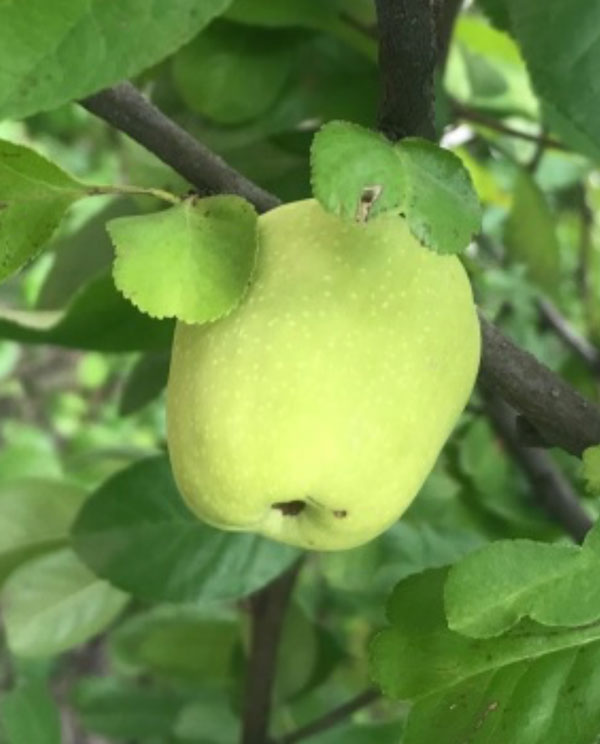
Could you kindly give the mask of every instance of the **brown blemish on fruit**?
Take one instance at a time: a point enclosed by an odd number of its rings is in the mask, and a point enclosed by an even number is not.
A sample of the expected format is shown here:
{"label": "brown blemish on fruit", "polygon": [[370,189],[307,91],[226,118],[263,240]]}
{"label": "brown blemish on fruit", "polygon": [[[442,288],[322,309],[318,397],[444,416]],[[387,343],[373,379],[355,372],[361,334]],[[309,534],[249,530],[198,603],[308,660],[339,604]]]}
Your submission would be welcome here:
{"label": "brown blemish on fruit", "polygon": [[306,506],[305,502],[298,500],[291,501],[285,502],[280,502],[272,504],[272,508],[280,510],[284,516],[296,516],[304,510]]}

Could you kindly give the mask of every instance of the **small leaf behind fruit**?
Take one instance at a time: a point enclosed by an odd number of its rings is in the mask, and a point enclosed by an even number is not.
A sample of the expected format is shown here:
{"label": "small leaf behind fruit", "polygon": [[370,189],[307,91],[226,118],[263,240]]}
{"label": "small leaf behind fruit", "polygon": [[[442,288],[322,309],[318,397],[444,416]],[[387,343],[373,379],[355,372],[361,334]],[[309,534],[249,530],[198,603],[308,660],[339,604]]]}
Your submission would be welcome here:
{"label": "small leaf behind fruit", "polygon": [[116,257],[113,273],[116,285],[123,295],[144,312],[156,318],[174,317],[188,323],[204,323],[225,315],[238,304],[249,282],[256,257],[256,213],[248,202],[238,197],[226,195],[198,199],[194,197],[170,209],[148,215],[119,218],[108,223],[107,228],[116,248]]}
{"label": "small leaf behind fruit", "polygon": [[42,246],[53,234],[68,207],[78,199],[86,195],[86,187],[48,160],[29,148],[6,141],[0,140],[0,280],[11,275],[37,254]]}
{"label": "small leaf behind fruit", "polygon": [[412,233],[422,244],[438,253],[451,254],[461,251],[479,229],[481,217],[480,205],[469,174],[458,157],[452,153],[424,140],[412,138],[393,144],[378,134],[355,125],[337,121],[327,124],[314,137],[311,154],[312,182],[314,195],[326,210],[346,218],[366,221],[390,212],[406,218]]}

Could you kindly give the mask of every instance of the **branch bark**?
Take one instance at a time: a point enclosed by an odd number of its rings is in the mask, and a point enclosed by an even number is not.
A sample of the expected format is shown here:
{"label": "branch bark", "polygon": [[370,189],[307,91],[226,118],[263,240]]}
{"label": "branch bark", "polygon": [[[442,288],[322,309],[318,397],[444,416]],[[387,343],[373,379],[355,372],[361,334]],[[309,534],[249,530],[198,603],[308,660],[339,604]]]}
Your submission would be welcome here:
{"label": "branch bark", "polygon": [[577,542],[581,543],[593,524],[592,520],[582,507],[569,482],[552,460],[549,454],[539,449],[529,448],[521,444],[515,425],[515,413],[497,396],[484,391],[487,412],[494,428],[504,443],[514,460],[519,465],[529,482],[534,496],[541,508]]}
{"label": "branch bark", "polygon": [[390,139],[394,141],[407,136],[420,136],[431,140],[435,139],[434,116],[434,73],[437,61],[436,15],[433,0],[376,0],[379,41],[380,99],[378,114],[378,128]]}
{"label": "branch bark", "polygon": [[192,184],[201,194],[228,193],[240,195],[253,204],[260,213],[277,206],[280,202],[275,196],[263,190],[231,167],[220,157],[205,147],[152,104],[131,83],[123,83],[80,101],[82,106],[129,136],[170,166]]}
{"label": "branch bark", "polygon": [[243,712],[243,722],[241,744],[263,744],[267,743],[271,706],[272,692],[275,676],[277,657],[284,617],[301,564],[300,559],[289,569],[260,591],[250,598],[252,621],[250,656],[246,672],[246,681]]}

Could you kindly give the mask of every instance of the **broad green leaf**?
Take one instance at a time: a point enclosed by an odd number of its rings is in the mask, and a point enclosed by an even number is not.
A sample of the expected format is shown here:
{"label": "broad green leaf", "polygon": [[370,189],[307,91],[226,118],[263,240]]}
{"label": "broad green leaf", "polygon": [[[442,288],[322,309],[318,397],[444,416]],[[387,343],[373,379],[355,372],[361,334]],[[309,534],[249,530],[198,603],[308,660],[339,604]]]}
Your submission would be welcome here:
{"label": "broad green leaf", "polygon": [[71,484],[39,479],[29,479],[8,482],[0,485],[0,584],[12,570],[25,561],[34,556],[65,544],[69,534],[69,528],[77,512],[85,499],[85,491]]}
{"label": "broad green leaf", "polygon": [[106,226],[117,249],[113,273],[117,288],[140,310],[156,318],[175,317],[187,323],[201,323],[211,321],[231,311],[239,302],[249,282],[254,265],[257,245],[256,230],[257,215],[249,203],[237,196],[216,196],[200,199],[194,197],[175,207],[152,214],[113,220]]}
{"label": "broad green leaf", "polygon": [[185,695],[179,694],[173,690],[139,685],[112,677],[88,677],[78,681],[71,696],[71,702],[86,730],[119,740],[151,741],[156,737],[167,737],[172,733],[180,711],[187,702]]}
{"label": "broad green leaf", "polygon": [[60,653],[93,637],[111,623],[127,604],[128,595],[93,575],[68,547],[30,561],[13,572],[5,584],[2,594],[3,615],[8,647],[17,655],[29,657],[48,656]]}
{"label": "broad green leaf", "polygon": [[589,533],[582,547],[541,543],[525,540],[499,541],[486,546],[466,557],[451,569],[445,591],[446,609],[449,626],[452,630],[477,638],[487,638],[503,633],[526,616],[543,625],[576,627],[595,622],[600,619],[600,593],[596,588],[597,573],[600,568],[600,548],[599,529]]}
{"label": "broad green leaf", "polygon": [[600,642],[588,646],[561,651],[536,660],[520,662],[476,677],[441,694],[428,696],[413,707],[407,723],[404,744],[465,744],[506,744],[511,741],[526,744],[588,744],[596,740],[600,726],[600,707],[597,702],[600,691]]}
{"label": "broad green leaf", "polygon": [[159,608],[132,618],[118,628],[111,638],[111,649],[114,657],[128,672],[149,673],[170,679],[192,682],[205,682],[211,685],[223,684],[229,680],[233,652],[240,639],[240,629],[234,617],[218,617],[204,609],[185,607],[157,607]]}
{"label": "broad green leaf", "polygon": [[3,693],[0,703],[0,728],[6,737],[6,744],[61,744],[61,726],[59,710],[51,696],[44,681],[36,679],[31,679],[17,685],[14,689],[7,693]]}
{"label": "broad green leaf", "polygon": [[592,447],[587,448],[583,453],[582,459],[583,463],[583,474],[586,482],[586,486],[589,492],[595,495],[600,495],[600,444]]}
{"label": "broad green leaf", "polygon": [[447,690],[487,672],[491,672],[521,661],[530,661],[558,651],[583,647],[600,639],[600,622],[576,628],[546,628],[530,621],[522,621],[514,630],[500,637],[488,639],[474,639],[458,634],[447,627],[443,603],[443,589],[447,574],[445,569],[425,572],[405,579],[396,587],[389,601],[387,614],[391,626],[377,634],[371,642],[370,653],[370,669],[372,677],[387,696],[407,700],[414,700]]}
{"label": "broad green leaf", "polygon": [[529,277],[542,289],[553,295],[560,283],[560,249],[553,216],[549,206],[540,188],[526,171],[520,169],[516,179],[512,207],[505,226],[504,240],[509,256],[513,261],[525,264]]}
{"label": "broad green leaf", "polygon": [[156,398],[166,386],[168,377],[170,358],[170,350],[147,353],[139,359],[127,377],[122,390],[119,408],[121,414],[125,416],[137,411]]}
{"label": "broad green leaf", "polygon": [[53,108],[68,101],[81,98],[124,79],[132,77],[170,54],[188,41],[215,17],[226,9],[231,0],[171,0],[167,3],[150,3],[145,0],[52,0],[29,0],[25,2],[0,2],[0,117],[23,118],[36,112]]}
{"label": "broad green leaf", "polygon": [[217,530],[199,521],[186,507],[176,488],[167,457],[159,457],[141,461],[109,479],[88,501],[80,512],[73,529],[74,545],[79,554],[97,573],[123,589],[141,598],[171,602],[202,602],[212,600],[230,600],[245,596],[265,585],[292,564],[300,554],[296,549],[250,534]]}
{"label": "broad green leaf", "polygon": [[[86,193],[86,187],[36,152],[24,146],[0,140],[0,281],[13,273],[38,254],[41,248],[51,237],[69,206]],[[2,15],[2,9],[0,5],[0,20]]]}
{"label": "broad green leaf", "polygon": [[532,80],[538,94],[575,130],[595,148],[596,158],[600,157],[600,138],[597,79],[600,66],[600,3],[584,0],[575,0],[567,4],[560,0],[548,0],[524,3],[520,0],[507,0],[511,19],[511,29],[518,41],[525,57]]}
{"label": "broad green leaf", "polygon": [[253,119],[268,109],[283,89],[291,71],[294,52],[299,38],[295,33],[284,29],[274,30],[242,26],[226,23],[214,23],[173,57],[173,75],[176,88],[189,108],[199,114],[222,124],[233,125]]}
{"label": "broad green leaf", "polygon": [[303,692],[309,684],[319,660],[318,631],[318,626],[308,618],[304,611],[293,602],[286,612],[278,654],[275,681],[274,694],[276,699],[281,702],[288,700]]}
{"label": "broad green leaf", "polygon": [[480,225],[480,206],[467,171],[455,155],[428,142],[414,138],[406,139],[394,145],[377,133],[343,122],[330,122],[315,135],[311,152],[312,184],[315,196],[326,210],[347,218],[365,222],[389,211],[405,218],[416,238],[429,248],[440,253],[456,253],[465,247]]}
{"label": "broad green leaf", "polygon": [[64,310],[15,310],[0,306],[0,338],[10,339],[28,343],[51,344],[73,348],[107,351],[128,351],[166,348],[170,344],[173,328],[172,322],[153,320],[137,310],[116,290],[111,274],[104,274],[92,280],[78,291]]}

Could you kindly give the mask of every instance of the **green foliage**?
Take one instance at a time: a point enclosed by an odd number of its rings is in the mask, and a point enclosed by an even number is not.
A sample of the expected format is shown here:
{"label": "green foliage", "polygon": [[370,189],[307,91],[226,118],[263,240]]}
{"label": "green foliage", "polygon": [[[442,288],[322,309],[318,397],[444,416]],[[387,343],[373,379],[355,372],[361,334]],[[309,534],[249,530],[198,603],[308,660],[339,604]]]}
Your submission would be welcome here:
{"label": "green foliage", "polygon": [[116,247],[116,256],[113,273],[116,286],[137,308],[156,318],[175,317],[187,323],[201,323],[213,320],[231,311],[239,302],[250,280],[256,253],[256,213],[248,202],[236,196],[216,196],[198,200],[193,197],[170,209],[142,216],[117,218],[106,226]]}
{"label": "green foliage", "polygon": [[[163,391],[168,375],[173,323],[147,314],[203,321],[225,314],[239,302],[253,271],[255,213],[236,197],[204,194],[185,200],[192,185],[141,146],[86,113],[75,101],[129,78],[161,110],[247,177],[288,202],[315,194],[326,208],[350,219],[402,212],[420,241],[444,253],[468,248],[463,257],[480,306],[505,332],[595,402],[599,401],[597,375],[539,315],[538,299],[548,294],[577,337],[600,343],[600,254],[599,5],[588,0],[477,0],[459,13],[436,103],[444,149],[413,139],[394,145],[374,133],[379,85],[373,0],[176,0],[166,3],[61,0],[0,1],[0,560],[0,743],[59,744],[76,728],[83,739],[146,744],[229,744],[240,739],[243,692],[250,651],[249,597],[301,557],[301,552],[245,535],[221,532],[195,520],[182,503],[166,458]],[[581,547],[569,544],[541,506],[543,500],[486,415],[485,404],[476,395],[419,496],[400,521],[372,542],[355,549],[306,557],[284,623],[277,664],[270,735],[275,742],[347,702],[374,680],[388,695],[309,739],[317,744],[591,744],[600,733],[600,658],[597,527]],[[580,461],[555,451],[548,454],[593,519],[600,513],[600,454],[591,446]],[[176,206],[163,211],[157,199],[123,183],[164,190]],[[116,235],[118,291],[112,275],[114,253],[106,225]]]}
{"label": "green foliage", "polygon": [[425,245],[440,253],[455,253],[463,249],[480,225],[480,208],[467,171],[456,156],[428,142],[414,138],[406,139],[393,145],[377,134],[348,123],[332,122],[326,126],[315,136],[311,153],[313,192],[325,209],[346,218],[363,222],[389,212],[405,217],[413,234]]}
{"label": "green foliage", "polygon": [[[0,91],[0,116],[24,117],[88,95],[128,77],[133,76],[182,46],[214,17],[226,9],[231,0],[205,0],[200,4],[195,0],[176,0],[160,7],[132,0],[112,4],[101,1],[62,0],[58,6],[42,0],[32,0],[25,5],[4,2],[0,6]],[[131,20],[135,18],[135,34],[131,33]]]}
{"label": "green foliage", "polygon": [[94,493],[79,514],[73,529],[74,544],[79,554],[96,573],[134,596],[153,601],[176,602],[199,602],[234,599],[248,595],[265,584],[290,565],[299,556],[299,551],[247,533],[229,533],[214,529],[196,519],[184,505],[175,485],[167,459],[161,457],[141,461],[108,481]]}

